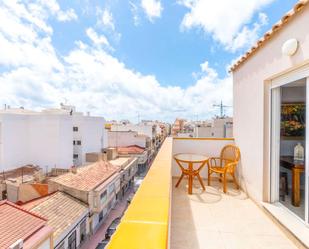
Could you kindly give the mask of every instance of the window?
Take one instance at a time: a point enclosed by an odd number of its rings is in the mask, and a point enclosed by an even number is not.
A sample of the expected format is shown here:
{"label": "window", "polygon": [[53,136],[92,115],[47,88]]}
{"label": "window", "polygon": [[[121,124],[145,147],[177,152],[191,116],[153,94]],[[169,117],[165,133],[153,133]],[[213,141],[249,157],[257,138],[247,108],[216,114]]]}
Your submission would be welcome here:
{"label": "window", "polygon": [[99,214],[99,222],[101,222],[103,218],[103,209]]}
{"label": "window", "polygon": [[77,142],[77,145],[81,145],[81,141],[79,140],[75,141]]}
{"label": "window", "polygon": [[107,208],[108,208],[109,211],[112,207],[112,202],[111,200],[108,204]]}
{"label": "window", "polygon": [[82,244],[86,239],[86,218],[85,221],[84,219],[80,225],[80,244]]}
{"label": "window", "polygon": [[73,141],[73,145],[75,145],[76,144],[74,139]]}
{"label": "window", "polygon": [[73,129],[74,132],[78,132],[78,127],[74,126]]}
{"label": "window", "polygon": [[108,188],[108,194],[110,194],[114,191],[115,187],[114,184],[111,184]]}
{"label": "window", "polygon": [[78,154],[73,154],[73,158],[76,159],[78,159]]}
{"label": "window", "polygon": [[76,231],[75,231],[69,236],[68,241],[68,249],[76,249]]}
{"label": "window", "polygon": [[101,204],[103,204],[107,199],[107,191],[105,190],[102,194],[101,192],[100,199]]}

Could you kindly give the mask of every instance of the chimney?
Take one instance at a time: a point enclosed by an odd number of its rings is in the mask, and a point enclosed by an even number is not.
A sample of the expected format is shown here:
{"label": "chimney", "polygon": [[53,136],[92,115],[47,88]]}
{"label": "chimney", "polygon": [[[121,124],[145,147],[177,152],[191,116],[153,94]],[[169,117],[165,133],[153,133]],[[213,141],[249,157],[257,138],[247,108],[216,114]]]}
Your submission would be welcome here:
{"label": "chimney", "polygon": [[74,164],[71,168],[71,173],[76,174],[77,172],[77,168]]}

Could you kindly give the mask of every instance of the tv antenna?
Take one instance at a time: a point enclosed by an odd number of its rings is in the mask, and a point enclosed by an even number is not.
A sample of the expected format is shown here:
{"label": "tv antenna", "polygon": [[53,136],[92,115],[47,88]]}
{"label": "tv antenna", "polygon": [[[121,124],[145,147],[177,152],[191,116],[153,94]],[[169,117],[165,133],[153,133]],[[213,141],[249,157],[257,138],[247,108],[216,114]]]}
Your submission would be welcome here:
{"label": "tv antenna", "polygon": [[222,99],[220,104],[213,104],[213,107],[219,107],[220,109],[220,118],[223,118],[224,116],[224,110],[225,108],[229,108],[232,106],[223,105]]}

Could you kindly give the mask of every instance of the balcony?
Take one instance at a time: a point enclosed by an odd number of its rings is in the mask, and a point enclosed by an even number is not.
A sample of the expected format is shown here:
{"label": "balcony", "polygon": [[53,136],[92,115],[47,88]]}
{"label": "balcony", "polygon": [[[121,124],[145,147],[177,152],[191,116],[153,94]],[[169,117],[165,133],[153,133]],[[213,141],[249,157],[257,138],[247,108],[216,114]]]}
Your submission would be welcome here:
{"label": "balcony", "polygon": [[[287,233],[259,206],[252,201],[243,191],[235,189],[232,183],[228,183],[228,194],[223,194],[221,184],[217,179],[213,179],[211,186],[206,186],[206,191],[203,191],[198,182],[193,182],[193,195],[187,195],[187,180],[184,178],[179,187],[175,189],[175,184],[180,174],[180,170],[172,158],[175,153],[196,153],[211,156],[219,155],[221,149],[225,144],[234,143],[233,139],[203,139],[181,138],[167,138],[163,144],[151,168],[122,219],[121,223],[112,238],[108,248],[113,249],[124,248],[128,249],[167,248],[177,249],[188,248],[193,249],[198,248],[205,249],[259,248],[296,248],[295,244],[290,240],[291,236]],[[206,185],[207,166],[202,171],[202,176]]]}

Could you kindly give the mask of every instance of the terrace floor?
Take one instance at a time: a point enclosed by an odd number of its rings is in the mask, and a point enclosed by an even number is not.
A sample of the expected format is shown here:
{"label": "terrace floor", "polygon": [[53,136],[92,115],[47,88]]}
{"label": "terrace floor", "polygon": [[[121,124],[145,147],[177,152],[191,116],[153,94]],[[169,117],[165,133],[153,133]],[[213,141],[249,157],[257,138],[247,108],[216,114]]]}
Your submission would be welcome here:
{"label": "terrace floor", "polygon": [[244,192],[236,190],[233,186],[229,186],[227,195],[222,192],[221,184],[215,178],[212,182],[212,186],[206,186],[206,191],[203,192],[198,182],[194,182],[193,194],[190,197],[187,193],[187,179],[184,178],[178,188],[174,187],[176,183],[177,179],[173,179],[172,201],[171,224],[171,249],[236,249],[271,249],[269,248],[284,249],[297,248],[293,242],[289,240],[285,234],[252,200],[248,198]]}

